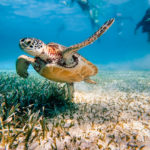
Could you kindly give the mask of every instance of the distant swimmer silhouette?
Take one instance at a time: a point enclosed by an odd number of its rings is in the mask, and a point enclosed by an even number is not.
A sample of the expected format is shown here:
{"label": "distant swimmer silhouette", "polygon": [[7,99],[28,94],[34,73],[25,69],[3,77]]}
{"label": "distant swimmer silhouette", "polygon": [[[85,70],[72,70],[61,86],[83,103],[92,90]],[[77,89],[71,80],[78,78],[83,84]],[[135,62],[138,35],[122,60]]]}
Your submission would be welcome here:
{"label": "distant swimmer silhouette", "polygon": [[99,23],[99,10],[95,5],[91,3],[92,1],[91,2],[88,0],[71,0],[71,4],[72,3],[76,2],[84,13],[86,13],[89,17],[91,24],[93,28],[98,28],[100,26]]}
{"label": "distant swimmer silhouette", "polygon": [[137,31],[140,27],[142,27],[142,31],[143,33],[147,32],[148,34],[148,42],[150,42],[150,8],[148,8],[143,18],[137,25],[135,29],[135,35]]}

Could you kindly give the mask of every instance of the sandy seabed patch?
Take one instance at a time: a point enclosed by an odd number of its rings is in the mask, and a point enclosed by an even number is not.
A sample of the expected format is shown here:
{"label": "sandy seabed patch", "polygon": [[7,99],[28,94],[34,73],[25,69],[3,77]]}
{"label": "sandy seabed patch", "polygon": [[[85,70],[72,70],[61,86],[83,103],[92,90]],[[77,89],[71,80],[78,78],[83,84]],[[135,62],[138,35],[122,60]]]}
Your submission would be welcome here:
{"label": "sandy seabed patch", "polygon": [[50,120],[49,126],[51,131],[47,135],[47,140],[40,146],[37,144],[32,143],[29,149],[41,149],[45,150],[54,149],[62,150],[66,149],[73,150],[100,150],[98,149],[105,150],[150,150],[150,96],[146,93],[135,93],[137,92],[128,93],[120,91],[110,90],[104,91],[100,90],[86,92],[80,91],[75,92],[75,98],[72,100],[76,103],[78,108],[72,113],[62,114]]}

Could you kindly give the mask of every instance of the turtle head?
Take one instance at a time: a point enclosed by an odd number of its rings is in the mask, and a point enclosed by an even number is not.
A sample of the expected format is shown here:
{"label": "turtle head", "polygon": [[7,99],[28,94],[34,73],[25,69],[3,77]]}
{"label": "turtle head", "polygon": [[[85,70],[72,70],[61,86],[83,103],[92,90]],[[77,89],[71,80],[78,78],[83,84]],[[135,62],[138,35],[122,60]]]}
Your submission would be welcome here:
{"label": "turtle head", "polygon": [[23,38],[22,40],[21,38],[19,45],[22,50],[29,54],[33,56],[37,56],[36,57],[40,56],[42,52],[46,45],[47,44],[45,44],[40,40],[33,38]]}

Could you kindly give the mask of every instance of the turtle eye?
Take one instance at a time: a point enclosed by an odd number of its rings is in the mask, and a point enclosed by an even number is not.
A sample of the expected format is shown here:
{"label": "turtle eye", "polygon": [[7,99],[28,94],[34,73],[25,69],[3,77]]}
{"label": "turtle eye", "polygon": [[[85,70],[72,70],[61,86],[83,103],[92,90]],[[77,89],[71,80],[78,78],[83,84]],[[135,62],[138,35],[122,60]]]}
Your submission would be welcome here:
{"label": "turtle eye", "polygon": [[29,45],[31,42],[32,41],[28,41],[27,44]]}

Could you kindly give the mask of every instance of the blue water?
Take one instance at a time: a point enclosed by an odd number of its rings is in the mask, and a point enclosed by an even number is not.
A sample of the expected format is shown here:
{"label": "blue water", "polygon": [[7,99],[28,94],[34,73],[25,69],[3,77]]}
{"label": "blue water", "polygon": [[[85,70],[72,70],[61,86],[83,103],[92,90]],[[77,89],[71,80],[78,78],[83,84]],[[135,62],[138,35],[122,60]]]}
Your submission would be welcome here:
{"label": "blue water", "polygon": [[[66,147],[77,147],[81,149],[89,148],[98,149],[98,147],[117,149],[133,149],[138,146],[140,150],[150,144],[150,91],[150,44],[147,40],[147,34],[142,32],[141,28],[134,34],[135,27],[142,19],[146,11],[150,6],[150,0],[0,0],[0,104],[1,120],[3,120],[3,124],[0,131],[5,131],[0,138],[1,144],[6,147],[10,146],[10,141],[14,141],[11,146],[17,146],[18,142],[21,148],[25,140],[25,147],[37,147],[37,139],[39,144],[46,148],[46,145],[53,147],[53,145],[59,147],[56,143]],[[48,81],[33,70],[29,72],[29,77],[25,80],[18,76],[15,70],[15,64],[16,60],[20,55],[25,54],[19,47],[19,39],[26,37],[32,37],[37,38],[46,43],[53,42],[68,46],[81,42],[86,39],[110,18],[115,18],[115,22],[109,30],[98,40],[91,45],[79,50],[79,53],[99,67],[99,73],[91,78],[98,83],[94,85],[83,82],[75,83],[75,88],[74,99],[70,100],[73,105],[64,100],[70,90],[65,88],[65,84],[53,83]],[[45,115],[49,117],[56,116],[46,121]],[[38,138],[32,137],[36,133]],[[40,119],[34,120],[40,115]],[[34,134],[28,134],[30,130]],[[42,139],[47,136],[48,134],[48,139]]]}
{"label": "blue water", "polygon": [[[79,0],[57,0],[10,0],[0,0],[0,65],[0,69],[15,68],[15,61],[19,55],[26,54],[22,51],[21,51],[18,45],[20,39],[24,37],[34,37],[40,39],[46,43],[53,42],[59,43],[68,46],[81,42],[90,36],[94,32],[106,21],[112,17],[116,19],[115,23],[113,25],[100,39],[91,45],[87,47],[80,50],[79,53],[92,62],[96,64],[102,68],[113,69],[135,69],[150,70],[150,43],[147,42],[147,33],[143,34],[140,27],[135,36],[134,31],[137,24],[142,18],[149,7],[150,2],[147,0],[89,0],[89,9],[85,8],[84,11],[80,6]],[[94,13],[94,12],[98,14],[94,16],[98,22],[97,26],[92,26],[91,22],[90,13]],[[85,2],[88,0],[81,0],[81,2]],[[93,8],[97,11],[92,12]]]}

